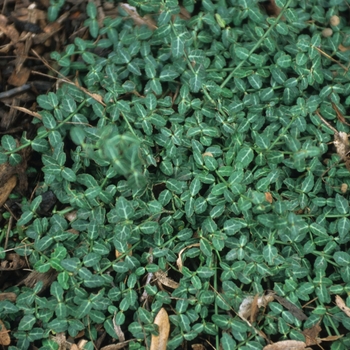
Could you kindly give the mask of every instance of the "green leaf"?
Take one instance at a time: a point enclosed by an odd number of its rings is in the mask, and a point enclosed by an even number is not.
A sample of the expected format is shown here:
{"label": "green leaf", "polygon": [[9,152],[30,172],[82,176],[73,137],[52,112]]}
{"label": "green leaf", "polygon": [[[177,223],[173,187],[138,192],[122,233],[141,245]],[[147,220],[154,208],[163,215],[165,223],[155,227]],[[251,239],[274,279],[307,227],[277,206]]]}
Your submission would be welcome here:
{"label": "green leaf", "polygon": [[234,51],[237,56],[239,59],[244,60],[248,58],[249,56],[249,50],[245,48],[240,46],[236,46]]}
{"label": "green leaf", "polygon": [[184,53],[184,43],[182,39],[178,36],[173,40],[172,39],[171,46],[171,51],[174,58],[180,58]]}
{"label": "green leaf", "polygon": [[159,228],[159,224],[157,222],[149,221],[150,222],[145,222],[140,225],[139,227],[142,233],[143,232],[145,234],[151,234],[155,233],[158,229]]}
{"label": "green leaf", "polygon": [[12,136],[8,135],[3,135],[1,139],[1,144],[4,149],[8,151],[13,151],[16,147],[16,141]]}
{"label": "green leaf", "polygon": [[132,218],[134,214],[134,210],[133,210],[132,206],[129,201],[128,201],[123,197],[119,197],[117,201],[115,209],[116,209],[116,212],[119,218],[127,220]]}
{"label": "green leaf", "polygon": [[159,80],[162,81],[172,81],[178,77],[179,75],[179,73],[174,69],[170,67],[168,67],[161,71],[161,72],[159,76]]}
{"label": "green leaf", "polygon": [[291,56],[289,55],[284,55],[280,56],[277,60],[277,64],[282,68],[287,68],[291,66],[291,61],[292,63]]}
{"label": "green leaf", "polygon": [[31,315],[24,315],[20,321],[18,326],[18,330],[21,331],[28,331],[32,329],[36,321],[36,317],[35,316],[30,314]]}
{"label": "green leaf", "polygon": [[349,203],[347,199],[346,199],[341,195],[337,193],[335,197],[335,204],[337,211],[341,214],[347,214],[349,211]]}
{"label": "green leaf", "polygon": [[314,178],[313,174],[309,174],[304,180],[302,183],[301,187],[301,191],[305,193],[307,193],[311,191],[314,186]]}
{"label": "green leaf", "polygon": [[250,84],[254,89],[259,90],[262,86],[262,81],[261,77],[257,74],[253,74],[248,77],[248,80]]}
{"label": "green leaf", "polygon": [[202,86],[202,81],[201,77],[197,74],[195,74],[189,79],[189,83],[190,89],[191,91],[196,93],[199,92]]}
{"label": "green leaf", "polygon": [[35,139],[31,142],[31,146],[33,149],[34,150],[40,153],[45,153],[49,148],[49,144],[47,140],[45,139]]}
{"label": "green leaf", "polygon": [[70,182],[72,182],[76,181],[76,176],[73,170],[69,168],[65,167],[63,168],[61,173],[63,178]]}
{"label": "green leaf", "polygon": [[350,256],[349,254],[345,252],[342,252],[338,251],[340,252],[335,252],[333,256],[336,263],[340,266],[346,266],[350,265]]}
{"label": "green leaf", "polygon": [[23,226],[25,225],[32,220],[34,215],[32,211],[27,211],[23,212],[20,218],[17,223],[18,226]]}
{"label": "green leaf", "polygon": [[249,147],[245,147],[241,148],[237,155],[236,160],[236,161],[241,163],[244,168],[247,168],[248,166],[252,161],[254,157],[254,154],[251,148]]}

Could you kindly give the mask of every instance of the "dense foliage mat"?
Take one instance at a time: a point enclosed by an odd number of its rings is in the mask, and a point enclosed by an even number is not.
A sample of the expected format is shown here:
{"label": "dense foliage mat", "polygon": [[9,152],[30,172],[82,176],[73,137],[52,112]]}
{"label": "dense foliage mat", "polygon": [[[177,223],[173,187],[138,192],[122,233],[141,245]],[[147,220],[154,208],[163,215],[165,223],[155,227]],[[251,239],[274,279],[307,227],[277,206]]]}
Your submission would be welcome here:
{"label": "dense foliage mat", "polygon": [[[99,26],[97,9],[91,1],[88,5],[86,22],[93,40],[75,39],[64,51],[51,53],[60,73],[70,78],[60,83],[58,90],[38,98],[40,118],[32,121],[40,124],[35,139],[28,139],[25,134],[18,140],[8,134],[1,138],[1,161],[15,165],[21,162],[20,150],[29,146],[42,157],[43,180],[31,201],[22,203],[22,215],[12,231],[8,247],[25,258],[36,272],[54,274],[54,280],[45,291],[41,280],[32,287],[16,286],[5,290],[16,294],[16,301],[0,300],[0,316],[15,342],[9,349],[28,349],[32,343],[41,349],[58,349],[58,343],[50,337],[61,332],[74,338],[79,334],[90,341],[84,347],[92,350],[101,330],[107,332],[106,344],[118,337],[116,329],[124,334],[130,349],[146,349],[159,327],[152,322],[161,307],[167,310],[171,326],[168,349],[185,348],[197,343],[209,344],[218,349],[262,349],[268,342],[288,339],[305,341],[305,330],[320,325],[320,337],[332,339],[331,349],[350,349],[350,318],[335,305],[335,295],[346,297],[350,290],[349,218],[347,152],[339,155],[331,143],[340,132],[349,132],[346,115],[350,104],[350,75],[348,68],[350,49],[349,5],[344,0],[276,0],[273,9],[256,0],[183,1],[181,6],[175,1],[130,1],[141,17],[150,14],[157,26],[137,26],[128,12],[120,8],[119,18],[104,18],[103,26]],[[261,295],[271,289],[277,296],[289,301],[307,316],[304,320],[274,300],[248,323],[238,315],[240,305],[247,296]],[[60,202],[49,216],[42,216],[38,210],[44,194],[52,190]],[[50,13],[53,20],[60,9],[55,7]]]}

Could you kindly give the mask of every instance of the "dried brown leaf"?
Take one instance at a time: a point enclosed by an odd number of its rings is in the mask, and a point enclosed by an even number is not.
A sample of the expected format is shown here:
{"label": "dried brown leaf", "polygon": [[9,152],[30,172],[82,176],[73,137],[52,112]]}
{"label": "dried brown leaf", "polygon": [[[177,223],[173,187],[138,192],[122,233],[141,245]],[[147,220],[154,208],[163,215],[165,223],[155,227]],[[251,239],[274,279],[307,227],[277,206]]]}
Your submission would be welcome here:
{"label": "dried brown leaf", "polygon": [[345,335],[334,335],[332,336],[328,336],[325,338],[317,338],[321,341],[334,341],[339,339],[343,337]]}
{"label": "dried brown leaf", "polygon": [[305,337],[306,341],[305,342],[307,346],[316,345],[320,343],[321,342],[319,338],[318,339],[318,335],[322,329],[319,325],[319,322],[313,326],[313,327],[305,329],[302,332]]}
{"label": "dried brown leaf", "polygon": [[163,271],[160,270],[154,273],[154,274],[158,281],[163,285],[170,288],[175,289],[179,287],[179,283],[168,277],[167,278],[167,274]]}
{"label": "dried brown leaf", "polygon": [[16,253],[8,253],[3,261],[1,261],[0,267],[0,271],[10,271],[19,270],[26,266],[26,262],[24,258],[20,256]]}
{"label": "dried brown leaf", "polygon": [[31,73],[31,70],[25,67],[21,67],[19,71],[13,70],[12,74],[10,76],[7,81],[10,85],[17,86],[21,86],[27,83],[28,80]]}
{"label": "dried brown leaf", "polygon": [[251,323],[255,322],[259,311],[258,301],[259,299],[259,294],[256,294],[252,301],[251,306],[251,310],[249,318]]}
{"label": "dried brown leaf", "polygon": [[157,315],[156,316],[154,322],[154,324],[158,325],[159,334],[157,336],[152,334],[150,350],[166,350],[169,334],[170,330],[170,326],[169,319],[167,312],[164,308],[161,308]]}
{"label": "dried brown leaf", "polygon": [[16,299],[17,295],[15,293],[11,292],[5,292],[0,294],[0,301],[7,300],[14,302],[16,301]]}
{"label": "dried brown leaf", "polygon": [[137,12],[136,8],[126,3],[120,3],[119,5],[123,10],[129,14],[129,15],[133,20],[136,25],[145,25],[150,29],[154,30],[157,29],[156,23],[155,22],[150,16],[146,16],[142,17]]}
{"label": "dried brown leaf", "polygon": [[350,317],[350,308],[346,306],[346,305],[343,299],[338,295],[336,295],[336,299],[335,301],[337,306],[349,317]]}
{"label": "dried brown leaf", "polygon": [[180,272],[182,272],[182,268],[183,266],[182,261],[182,257],[181,259],[182,254],[185,250],[195,246],[197,247],[201,245],[199,243],[195,243],[195,244],[190,245],[182,249],[181,250],[179,253],[178,259],[176,261],[177,266]]}
{"label": "dried brown leaf", "polygon": [[268,345],[263,348],[263,350],[305,350],[309,349],[311,350],[311,348],[306,348],[306,344],[305,343],[301,341],[291,340],[286,340],[284,341],[280,341],[273,344]]}
{"label": "dried brown leaf", "polygon": [[348,189],[348,185],[346,183],[342,183],[340,188],[342,193],[345,194],[346,193]]}
{"label": "dried brown leaf", "polygon": [[265,192],[265,197],[266,201],[270,203],[270,205],[273,201],[273,198],[271,193],[269,192]]}
{"label": "dried brown leaf", "polygon": [[284,298],[277,295],[274,295],[274,297],[278,302],[292,313],[294,317],[296,317],[298,320],[303,321],[307,319],[308,318],[299,307],[298,307],[289,301]]}
{"label": "dried brown leaf", "polygon": [[43,282],[43,286],[40,292],[44,291],[46,288],[50,287],[53,281],[55,281],[57,276],[58,272],[53,269],[51,269],[45,273],[41,273],[36,271],[32,271],[24,280],[19,283],[23,284],[28,287],[33,288],[37,282],[41,281]]}
{"label": "dried brown leaf", "polygon": [[19,38],[19,34],[14,25],[7,25],[8,21],[6,17],[4,15],[0,14],[0,32],[2,32],[11,40],[11,44],[14,45],[18,42]]}
{"label": "dried brown leaf", "polygon": [[115,323],[115,319],[116,311],[113,318],[113,327],[115,332],[117,336],[119,341],[122,342],[126,341],[125,340],[125,336],[120,326]]}
{"label": "dried brown leaf", "polygon": [[80,339],[77,345],[78,345],[79,350],[83,350],[86,349],[85,346],[88,342],[89,341],[85,339],[81,339],[81,341]]}
{"label": "dried brown leaf", "polygon": [[249,296],[247,296],[242,302],[239,308],[239,310],[238,315],[243,319],[247,321],[250,319],[250,323],[256,320],[257,313],[259,308],[265,308],[268,304],[269,302],[273,301],[274,298],[272,292],[267,294],[260,297],[259,297],[258,293],[255,297]]}
{"label": "dried brown leaf", "polygon": [[17,177],[18,176],[14,175],[8,179],[3,185],[0,189],[0,207],[3,206],[6,201],[17,183]]}
{"label": "dried brown leaf", "polygon": [[207,156],[209,157],[213,157],[213,154],[210,152],[206,152],[202,154],[203,158]]}
{"label": "dried brown leaf", "polygon": [[334,144],[336,148],[338,154],[341,158],[341,159],[346,161],[348,157],[348,154],[350,150],[348,137],[346,133],[344,132],[334,133]]}
{"label": "dried brown leaf", "polygon": [[105,346],[99,350],[117,350],[125,348],[129,342],[133,341],[136,339],[131,339],[129,340],[115,344],[112,344]]}
{"label": "dried brown leaf", "polygon": [[346,47],[341,44],[340,43],[338,47],[339,51],[344,52],[348,51],[349,49],[350,51],[350,46],[348,46]]}
{"label": "dried brown leaf", "polygon": [[9,334],[9,330],[7,330],[2,320],[0,320],[0,345],[6,346],[10,345],[11,341]]}
{"label": "dried brown leaf", "polygon": [[206,350],[206,347],[202,344],[194,344],[190,346],[193,348],[191,349],[196,350]]}

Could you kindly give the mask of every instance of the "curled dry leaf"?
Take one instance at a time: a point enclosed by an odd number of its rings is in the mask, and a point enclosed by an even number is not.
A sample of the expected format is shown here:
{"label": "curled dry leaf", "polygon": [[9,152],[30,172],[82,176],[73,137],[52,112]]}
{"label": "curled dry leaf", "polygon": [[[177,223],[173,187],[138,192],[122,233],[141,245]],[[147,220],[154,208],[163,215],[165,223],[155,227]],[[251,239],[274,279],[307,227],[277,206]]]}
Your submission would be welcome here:
{"label": "curled dry leaf", "polygon": [[318,339],[318,335],[322,329],[319,325],[319,322],[312,327],[303,330],[302,333],[305,337],[305,342],[307,346],[316,345],[320,343],[321,343],[321,341],[319,337]]}
{"label": "curled dry leaf", "polygon": [[299,320],[302,321],[306,320],[308,318],[299,307],[298,307],[286,299],[277,295],[274,295],[274,299],[275,299],[283,306],[290,311],[293,315],[295,317]]}
{"label": "curled dry leaf", "polygon": [[113,318],[113,327],[115,332],[117,336],[119,341],[122,342],[126,341],[125,340],[125,336],[120,326],[115,323],[115,321],[116,311]]}
{"label": "curled dry leaf", "polygon": [[182,254],[185,250],[196,246],[197,247],[201,246],[200,245],[199,243],[195,243],[195,244],[190,245],[182,249],[181,250],[179,253],[178,259],[176,261],[177,266],[180,272],[182,272],[182,268],[183,266],[182,261],[182,257],[181,259]]}
{"label": "curled dry leaf", "polygon": [[338,295],[336,295],[336,299],[335,301],[337,306],[349,317],[350,317],[350,308],[346,306],[346,305],[343,299]]}
{"label": "curled dry leaf", "polygon": [[341,158],[341,159],[346,161],[348,157],[348,154],[350,150],[348,137],[346,133],[344,132],[338,132],[340,133],[335,133],[334,138],[334,144],[336,148],[338,154]]}
{"label": "curled dry leaf", "polygon": [[135,340],[136,339],[130,339],[130,340],[122,342],[115,344],[111,344],[103,347],[99,350],[117,350],[121,349],[126,348],[128,343]]}
{"label": "curled dry leaf", "polygon": [[0,294],[0,301],[6,300],[14,302],[16,301],[17,295],[15,293],[11,292],[5,292]]}
{"label": "curled dry leaf", "polygon": [[270,192],[265,192],[265,197],[266,201],[270,203],[270,205],[273,201],[273,198]]}
{"label": "curled dry leaf", "polygon": [[169,319],[167,312],[164,308],[161,308],[157,315],[156,316],[154,322],[154,324],[158,325],[159,333],[157,336],[152,334],[150,350],[166,350],[169,334],[170,330],[170,326]]}
{"label": "curled dry leaf", "polygon": [[190,346],[193,348],[191,349],[196,350],[206,350],[206,347],[202,344],[194,344]]}
{"label": "curled dry leaf", "polygon": [[242,319],[247,320],[245,321],[250,320],[250,322],[254,322],[258,313],[259,308],[263,307],[264,309],[268,304],[268,303],[274,300],[274,297],[272,293],[268,293],[267,295],[259,297],[258,293],[255,297],[251,296],[246,297],[242,302],[239,308],[239,310],[238,314]]}
{"label": "curled dry leaf", "polygon": [[8,335],[9,331],[6,328],[1,319],[0,321],[0,345],[6,346],[10,345],[11,342],[9,334]]}
{"label": "curled dry leaf", "polygon": [[263,350],[313,350],[310,348],[306,348],[306,344],[305,343],[301,341],[291,340],[286,340],[284,341],[280,341],[276,343],[268,345],[263,348]]}
{"label": "curled dry leaf", "polygon": [[15,253],[8,253],[3,261],[1,261],[0,266],[0,271],[10,271],[19,270],[26,266],[26,262],[24,258]]}
{"label": "curled dry leaf", "polygon": [[342,183],[341,186],[341,191],[344,195],[346,193],[348,189],[348,185],[346,183]]}
{"label": "curled dry leaf", "polygon": [[349,50],[350,50],[350,47],[348,46],[346,47],[341,44],[339,44],[338,48],[341,52],[345,52]]}
{"label": "curled dry leaf", "polygon": [[154,273],[154,274],[158,281],[163,285],[170,288],[175,289],[179,287],[179,283],[168,277],[166,273],[160,270]]}
{"label": "curled dry leaf", "polygon": [[128,13],[128,14],[132,19],[136,25],[145,25],[150,29],[154,30],[158,28],[157,27],[155,21],[149,16],[147,16],[141,17],[138,13],[135,7],[128,5],[130,4],[124,3],[120,3],[119,5],[124,11]]}
{"label": "curled dry leaf", "polygon": [[334,341],[339,339],[343,337],[345,335],[334,335],[332,336],[328,336],[325,338],[317,338],[321,341]]}
{"label": "curled dry leaf", "polygon": [[6,201],[17,183],[17,176],[15,175],[11,176],[6,182],[0,189],[0,207],[3,206]]}

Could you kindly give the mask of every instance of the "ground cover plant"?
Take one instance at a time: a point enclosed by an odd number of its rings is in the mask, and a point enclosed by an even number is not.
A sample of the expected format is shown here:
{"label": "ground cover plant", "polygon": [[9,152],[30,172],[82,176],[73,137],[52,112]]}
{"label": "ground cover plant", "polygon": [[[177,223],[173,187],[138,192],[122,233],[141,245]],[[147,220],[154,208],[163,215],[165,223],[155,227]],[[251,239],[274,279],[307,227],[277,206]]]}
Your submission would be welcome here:
{"label": "ground cover plant", "polygon": [[[86,9],[90,39],[75,38],[63,52],[53,52],[49,64],[60,73],[57,89],[37,98],[38,111],[32,122],[38,125],[36,136],[23,135],[18,138],[7,134],[1,137],[1,162],[16,166],[21,164],[24,149],[31,148],[41,161],[43,177],[33,197],[22,199],[20,218],[10,232],[7,249],[23,259],[36,274],[29,284],[8,287],[2,291],[15,296],[0,301],[0,318],[13,339],[8,349],[62,349],[58,339],[85,340],[84,350],[122,343],[132,349],[149,349],[166,322],[170,321],[170,334],[166,336],[167,349],[191,348],[193,344],[202,348],[258,350],[284,340],[296,341],[300,349],[318,344],[335,349],[350,349],[350,314],[349,191],[350,179],[348,153],[350,74],[348,70],[350,47],[349,4],[344,0],[284,0],[268,1],[246,0],[192,1],[127,1],[136,8],[137,14],[127,6],[119,6],[118,16],[99,21],[99,10],[93,2],[88,3]],[[58,198],[54,209],[43,214],[42,205],[49,192]],[[51,1],[50,20],[56,20],[65,2]],[[154,322],[157,314],[167,312],[160,323]],[[1,248],[1,259],[8,259],[7,251]]]}

